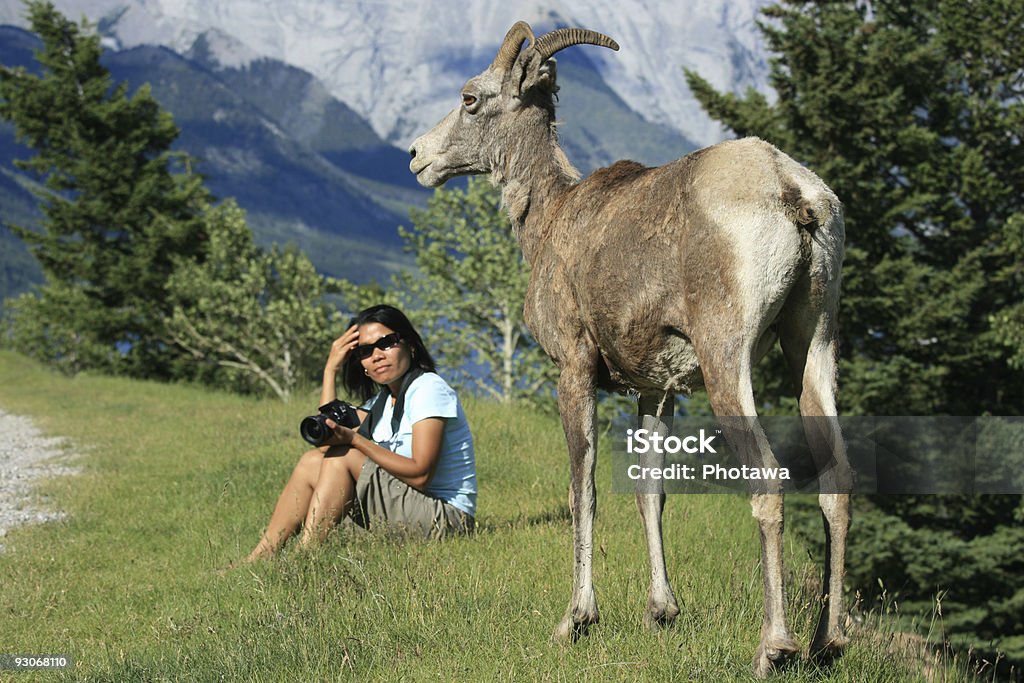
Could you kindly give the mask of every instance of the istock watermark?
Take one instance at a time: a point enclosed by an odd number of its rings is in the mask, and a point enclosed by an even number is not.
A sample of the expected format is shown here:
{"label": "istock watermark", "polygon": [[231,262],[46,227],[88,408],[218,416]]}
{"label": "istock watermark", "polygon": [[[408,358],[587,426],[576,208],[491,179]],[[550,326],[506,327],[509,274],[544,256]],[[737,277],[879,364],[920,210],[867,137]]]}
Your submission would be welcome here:
{"label": "istock watermark", "polygon": [[768,468],[744,466],[727,468],[719,464],[689,465],[674,463],[666,467],[645,467],[638,464],[628,465],[627,476],[634,481],[649,480],[683,480],[694,481],[698,480],[719,481],[789,480],[791,476],[787,467]]}
{"label": "istock watermark", "polygon": [[[648,429],[628,429],[626,433],[627,452],[641,454],[652,452],[675,454],[682,452],[691,454],[700,453],[716,453],[713,444],[715,435],[707,434],[704,429],[700,429],[697,435],[686,436],[682,438],[672,435],[665,437],[659,433]],[[716,430],[716,434],[720,434],[720,430]]]}
{"label": "istock watermark", "polygon": [[[1024,494],[1024,417],[855,417],[832,418],[770,417],[760,418],[664,417],[656,424],[645,423],[643,427],[619,425],[611,431],[613,446],[613,491],[625,493],[722,493],[780,492],[890,494]],[[756,444],[767,444],[771,455],[767,462],[761,461]],[[747,443],[746,454],[738,453],[735,445]]]}

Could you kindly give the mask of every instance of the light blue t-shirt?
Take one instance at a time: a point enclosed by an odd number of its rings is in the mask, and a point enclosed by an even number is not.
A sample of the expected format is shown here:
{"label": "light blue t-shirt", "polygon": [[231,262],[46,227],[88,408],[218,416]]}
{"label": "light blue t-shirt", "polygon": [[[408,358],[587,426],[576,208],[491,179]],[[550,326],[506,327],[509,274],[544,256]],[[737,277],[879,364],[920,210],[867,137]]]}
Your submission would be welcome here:
{"label": "light blue t-shirt", "polygon": [[[433,417],[445,418],[445,424],[439,457],[433,476],[422,490],[430,496],[441,499],[468,514],[475,516],[477,493],[474,446],[467,419],[455,391],[435,373],[425,372],[412,382],[406,392],[404,409],[397,433],[392,433],[391,424],[393,405],[389,399],[372,435],[374,441],[391,451],[408,458],[412,458],[412,427],[417,421]],[[361,407],[368,411],[380,396],[379,395]]]}

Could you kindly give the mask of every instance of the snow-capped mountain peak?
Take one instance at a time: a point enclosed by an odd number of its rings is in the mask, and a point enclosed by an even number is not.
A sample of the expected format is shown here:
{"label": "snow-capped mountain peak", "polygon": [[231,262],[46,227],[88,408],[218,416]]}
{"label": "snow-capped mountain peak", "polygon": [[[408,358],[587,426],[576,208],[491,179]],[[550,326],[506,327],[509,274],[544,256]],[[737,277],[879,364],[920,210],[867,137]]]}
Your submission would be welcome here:
{"label": "snow-capped mountain peak", "polygon": [[[719,88],[767,90],[767,57],[755,22],[759,9],[770,0],[703,0],[681,3],[646,0],[591,0],[585,3],[559,0],[513,0],[501,3],[440,0],[296,0],[286,3],[266,3],[249,0],[55,0],[57,8],[71,18],[86,17],[98,25],[108,44],[128,48],[143,44],[163,45],[185,54],[199,38],[213,60],[226,67],[239,67],[266,56],[312,72],[332,94],[367,119],[381,137],[402,147],[431,126],[457,103],[457,93],[464,81],[488,65],[506,30],[518,19],[529,21],[538,33],[559,26],[578,26],[606,33],[621,45],[619,53],[592,47],[583,48],[609,85],[629,106],[651,122],[665,124],[704,145],[722,138],[721,128],[704,114],[685,86],[684,68],[695,69]],[[0,0],[0,22],[26,26],[21,0]]]}

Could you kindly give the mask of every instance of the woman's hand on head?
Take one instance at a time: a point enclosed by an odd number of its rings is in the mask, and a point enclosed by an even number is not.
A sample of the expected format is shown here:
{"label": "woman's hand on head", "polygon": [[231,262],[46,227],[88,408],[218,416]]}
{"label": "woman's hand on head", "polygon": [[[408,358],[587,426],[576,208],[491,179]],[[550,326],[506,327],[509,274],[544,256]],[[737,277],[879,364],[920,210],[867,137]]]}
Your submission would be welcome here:
{"label": "woman's hand on head", "polygon": [[332,343],[331,349],[326,364],[326,369],[336,372],[344,363],[348,356],[358,344],[358,340],[359,334],[357,326],[353,325]]}

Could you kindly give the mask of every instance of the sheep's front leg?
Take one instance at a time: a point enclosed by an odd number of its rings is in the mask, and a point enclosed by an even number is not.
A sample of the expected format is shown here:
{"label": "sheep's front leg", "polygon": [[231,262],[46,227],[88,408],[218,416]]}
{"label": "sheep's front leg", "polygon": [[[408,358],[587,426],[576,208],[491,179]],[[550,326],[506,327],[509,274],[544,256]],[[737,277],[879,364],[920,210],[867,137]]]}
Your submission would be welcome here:
{"label": "sheep's front leg", "polygon": [[593,527],[596,511],[595,472],[596,450],[595,413],[595,389],[593,377],[589,372],[577,368],[571,369],[564,366],[558,384],[558,402],[569,451],[571,479],[569,499],[573,523],[573,542],[574,560],[572,597],[565,614],[554,633],[555,640],[574,640],[586,634],[590,625],[598,623],[599,615],[592,577],[593,543]]}

